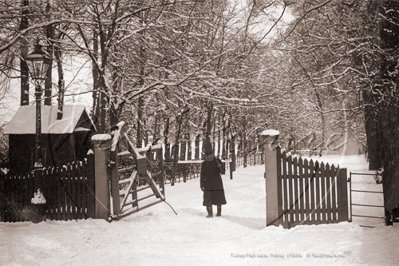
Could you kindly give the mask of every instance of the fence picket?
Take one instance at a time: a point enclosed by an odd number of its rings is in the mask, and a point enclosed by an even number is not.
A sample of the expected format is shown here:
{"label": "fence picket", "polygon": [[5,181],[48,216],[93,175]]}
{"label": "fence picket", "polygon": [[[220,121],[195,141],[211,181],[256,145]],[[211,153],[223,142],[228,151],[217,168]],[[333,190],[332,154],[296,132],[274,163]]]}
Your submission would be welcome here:
{"label": "fence picket", "polygon": [[77,187],[76,168],[76,164],[75,162],[71,164],[71,193],[70,197],[71,201],[71,208],[70,206],[71,214],[71,218],[72,220],[76,220],[77,214]]}
{"label": "fence picket", "polygon": [[321,184],[322,202],[322,215],[323,223],[325,223],[327,219],[327,193],[326,184],[327,166],[329,164],[326,164],[323,169],[323,171],[321,177]]}
{"label": "fence picket", "polygon": [[[12,207],[13,217],[12,221],[15,222],[21,221],[18,219],[20,218],[18,214],[18,207],[19,209],[18,199],[12,201]],[[17,185],[17,176],[13,176],[12,181],[12,187],[13,191],[12,194],[12,198],[14,199],[18,197],[18,192],[20,191],[17,191],[18,186]]]}
{"label": "fence picket", "polygon": [[6,201],[5,202],[6,208],[7,208],[5,212],[5,221],[10,222],[11,222],[11,217],[10,213],[12,209],[11,209],[12,207],[10,201],[6,198],[9,197],[12,192],[12,185],[11,176],[7,176],[6,179],[6,183],[4,187],[4,190],[6,194],[5,197]]}
{"label": "fence picket", "polygon": [[6,176],[5,179],[4,190],[3,190],[5,194],[4,197],[5,199],[4,206],[5,204],[4,219],[6,222],[10,222],[10,217],[9,213],[10,211],[9,209],[10,205],[9,201],[6,201],[7,197],[10,194],[11,190],[11,182],[8,180],[12,177],[9,176]]}
{"label": "fence picket", "polygon": [[30,207],[26,207],[27,215],[27,219],[31,220],[30,219],[30,217],[32,213],[31,204],[31,199],[33,196],[33,180],[34,176],[33,173],[26,173],[28,174],[24,175],[25,179],[25,186],[24,190],[25,206],[29,206]]}
{"label": "fence picket", "polygon": [[317,223],[321,223],[322,219],[322,213],[321,208],[322,210],[322,205],[321,196],[322,198],[321,189],[321,183],[322,173],[324,166],[324,165],[323,163],[319,164],[319,168],[315,176],[316,180],[315,181],[315,187],[316,197],[315,201],[316,205]]}
{"label": "fence picket", "polygon": [[331,221],[331,211],[332,213],[331,204],[331,169],[329,164],[327,162],[326,167],[326,197],[327,201],[326,206],[326,222]]}
{"label": "fence picket", "polygon": [[315,222],[316,220],[316,211],[315,194],[315,190],[316,184],[315,186],[316,178],[316,174],[319,170],[319,163],[316,161],[314,161],[313,164],[313,171],[311,172],[310,181],[310,192],[311,190],[310,197],[310,203],[311,201],[310,207],[312,210],[312,222]]}
{"label": "fence picket", "polygon": [[56,177],[54,174],[54,167],[50,167],[52,168],[48,168],[46,172],[47,180],[48,185],[46,203],[47,201],[47,219],[54,220],[54,215],[55,201],[55,194],[56,192],[54,188],[55,188]]}
{"label": "fence picket", "polygon": [[31,210],[30,206],[31,204],[31,197],[34,195],[30,196],[29,193],[29,179],[33,178],[32,177],[30,173],[27,174],[22,176],[23,182],[23,191],[21,192],[23,195],[23,209],[25,221],[29,221],[30,220]]}
{"label": "fence picket", "polygon": [[[282,191],[281,176],[282,171],[281,171],[281,151],[279,146],[277,146],[276,151],[277,153],[280,157],[278,160],[277,158],[277,174],[278,172],[277,181],[277,191]],[[278,212],[278,223],[280,223],[280,225],[283,221],[283,212],[281,207],[282,205],[282,198],[280,194],[277,198],[278,198],[278,207],[279,205]]]}
{"label": "fence picket", "polygon": [[314,164],[313,160],[310,160],[309,167],[309,179],[308,177],[309,183],[309,205],[308,203],[309,211],[309,218],[313,223],[315,220],[314,195],[314,173],[315,169],[314,168]]}
{"label": "fence picket", "polygon": [[78,186],[79,180],[77,174],[77,164],[75,161],[72,166],[72,200],[73,198],[72,207],[72,211],[73,215],[72,216],[74,220],[78,219],[78,208],[80,207],[79,200],[80,195],[78,192]]}
{"label": "fence picket", "polygon": [[[12,176],[10,179],[11,189],[12,193],[11,194],[11,199],[14,199],[16,196],[17,195],[15,181],[15,176]],[[10,220],[12,222],[16,222],[16,215],[15,211],[16,207],[16,202],[17,201],[13,200],[11,202],[11,210],[10,215],[11,213]]]}
{"label": "fence picket", "polygon": [[65,166],[67,167],[65,173],[64,177],[65,193],[64,200],[65,198],[65,220],[70,220],[70,205],[71,207],[70,200],[71,189],[70,174],[71,169],[69,163]]}
{"label": "fence picket", "polygon": [[74,162],[72,165],[72,200],[73,198],[72,205],[72,211],[73,215],[72,216],[74,220],[78,219],[78,214],[80,206],[79,201],[80,194],[78,192],[79,181],[80,181],[77,175],[77,166],[78,168],[77,162]]}
{"label": "fence picket", "polygon": [[[19,181],[18,183],[19,176],[14,176],[13,179],[14,194],[14,198],[16,198],[17,199],[13,201],[14,213],[15,220],[13,221],[17,222],[20,221],[20,214],[19,210],[20,204],[20,199],[19,195],[20,191],[19,186]],[[15,190],[17,190],[18,188],[18,191]]]}
{"label": "fence picket", "polygon": [[20,222],[18,221],[22,221],[22,214],[21,216],[22,207],[21,209],[22,204],[23,196],[22,198],[22,193],[21,193],[23,188],[21,187],[20,176],[20,175],[14,177],[14,185],[17,190],[15,196],[16,197],[15,204],[15,221]]}
{"label": "fence picket", "polygon": [[34,195],[30,196],[29,194],[30,190],[29,183],[29,179],[32,179],[32,175],[33,174],[29,173],[25,175],[23,175],[24,188],[22,194],[23,192],[24,202],[23,200],[25,220],[28,221],[30,220],[31,210],[30,205],[31,207],[31,198]]}
{"label": "fence picket", "polygon": [[310,195],[312,214],[312,221],[315,222],[317,218],[317,212],[316,195],[316,181],[318,178],[319,166],[319,162],[317,161],[314,162],[312,177],[311,175],[310,186],[311,195]]}
{"label": "fence picket", "polygon": [[68,168],[65,166],[62,170],[60,174],[61,174],[61,186],[62,184],[61,193],[61,199],[60,197],[61,203],[60,207],[61,205],[62,220],[68,220],[67,211],[67,203],[68,185],[67,172]]}
{"label": "fence picket", "polygon": [[310,195],[310,185],[309,181],[310,175],[310,163],[313,161],[311,160],[306,162],[304,171],[305,173],[303,181],[304,191],[304,205],[305,217],[305,221],[308,222],[310,221],[310,216],[312,212],[311,212],[309,203]]}
{"label": "fence picket", "polygon": [[[304,199],[303,182],[305,173],[305,164],[307,164],[308,160],[306,159],[304,160],[303,161],[301,166],[300,164],[299,185],[298,183],[299,189],[299,218],[301,223],[303,223],[305,219],[304,218]],[[299,162],[301,163],[301,159]]]}
{"label": "fence picket", "polygon": [[313,164],[313,160],[310,160],[309,164],[308,173],[306,179],[306,220],[309,221],[307,222],[312,221],[312,216],[313,210],[311,201],[310,201],[313,190],[311,188],[311,184],[314,182],[311,179],[313,175],[314,168]]}
{"label": "fence picket", "polygon": [[45,168],[41,170],[41,176],[40,191],[41,191],[43,195],[46,200],[46,209],[45,211],[47,215],[47,201],[48,191],[47,176],[47,172],[48,172],[47,168]]}
{"label": "fence picket", "polygon": [[294,193],[293,197],[295,209],[295,215],[294,213],[295,219],[295,224],[297,224],[299,219],[299,205],[298,188],[298,179],[299,181],[298,174],[298,169],[299,165],[298,160],[297,158],[294,158],[293,163],[294,172],[293,179],[293,189]]}
{"label": "fence picket", "polygon": [[336,184],[337,170],[333,164],[331,167],[331,178],[332,182],[331,185],[332,203],[331,201],[332,209],[332,220],[336,221],[337,219],[337,211],[336,194]]}
{"label": "fence picket", "polygon": [[81,170],[82,164],[82,162],[78,162],[77,165],[76,170],[77,186],[77,219],[82,219],[84,218],[83,209],[83,182],[84,182]]}
{"label": "fence picket", "polygon": [[22,206],[23,204],[23,210],[22,210],[24,218],[24,221],[26,221],[30,220],[30,215],[31,211],[29,207],[31,203],[31,199],[29,198],[28,191],[29,191],[28,182],[29,174],[21,176],[21,177],[23,184],[23,188],[21,192],[23,199]]}
{"label": "fence picket", "polygon": [[287,176],[288,187],[289,193],[288,191],[289,200],[288,207],[289,209],[287,213],[289,224],[292,222],[293,218],[293,213],[292,215],[293,207],[293,183],[292,185],[293,176],[292,169],[293,165],[292,156],[289,156],[287,161],[288,165],[288,178]]}
{"label": "fence picket", "polygon": [[308,183],[307,183],[309,167],[309,162],[306,158],[304,161],[303,168],[303,176],[302,180],[303,184],[302,183],[303,189],[303,196],[302,194],[303,200],[303,222],[308,222],[308,212],[307,208],[308,200],[307,202],[308,188]]}
{"label": "fence picket", "polygon": [[87,188],[87,174],[85,174],[85,164],[88,162],[84,161],[83,161],[80,169],[82,178],[82,189],[81,187],[82,195],[82,218],[87,219],[87,214],[88,194],[89,192]]}
{"label": "fence picket", "polygon": [[78,170],[80,162],[75,162],[74,165],[74,171],[75,189],[75,196],[76,194],[75,201],[75,208],[74,206],[75,214],[75,219],[81,219],[81,204],[82,206],[81,199],[81,177],[78,173]]}
{"label": "fence picket", "polygon": [[282,175],[280,180],[278,181],[281,183],[283,191],[283,200],[282,204],[283,208],[282,209],[283,217],[282,217],[284,222],[287,224],[288,224],[288,220],[286,212],[288,209],[287,202],[288,204],[288,200],[287,191],[288,193],[287,186],[287,156],[285,152],[283,152],[281,156],[282,156]]}
{"label": "fence picket", "polygon": [[67,203],[67,212],[68,220],[73,220],[74,218],[74,214],[73,210],[75,206],[74,201],[74,180],[72,174],[73,168],[71,164],[69,162],[67,166],[68,168],[67,174],[68,194],[66,195]]}
{"label": "fence picket", "polygon": [[62,174],[63,168],[57,168],[53,170],[56,177],[56,191],[57,189],[56,196],[56,209],[53,211],[56,211],[55,219],[58,220],[62,220],[63,218],[63,212],[62,214],[63,206],[62,208],[63,200],[62,200],[64,189],[63,185]]}

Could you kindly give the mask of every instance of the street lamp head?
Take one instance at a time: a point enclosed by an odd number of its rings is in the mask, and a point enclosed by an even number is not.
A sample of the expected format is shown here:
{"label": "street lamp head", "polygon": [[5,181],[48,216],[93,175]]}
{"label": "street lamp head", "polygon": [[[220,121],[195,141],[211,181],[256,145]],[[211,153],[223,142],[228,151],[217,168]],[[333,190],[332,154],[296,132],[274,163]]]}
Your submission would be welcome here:
{"label": "street lamp head", "polygon": [[42,45],[36,43],[33,53],[31,53],[25,57],[26,62],[28,66],[32,78],[38,86],[39,85],[40,85],[46,77],[46,74],[50,64],[51,59],[45,55],[45,54],[42,50]]}

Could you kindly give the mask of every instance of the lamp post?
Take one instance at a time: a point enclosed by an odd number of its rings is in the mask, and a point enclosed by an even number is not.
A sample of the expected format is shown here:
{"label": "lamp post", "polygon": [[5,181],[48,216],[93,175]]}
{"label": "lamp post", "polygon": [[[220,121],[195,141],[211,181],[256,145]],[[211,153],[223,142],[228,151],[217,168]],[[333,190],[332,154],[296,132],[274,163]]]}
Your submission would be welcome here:
{"label": "lamp post", "polygon": [[34,165],[34,169],[39,169],[43,167],[41,159],[41,147],[40,143],[41,133],[41,99],[42,91],[41,86],[45,79],[46,78],[46,74],[50,64],[50,58],[45,56],[45,54],[42,50],[42,46],[40,44],[36,44],[33,53],[31,53],[25,57],[30,73],[35,85],[36,111],[36,127],[35,142]]}

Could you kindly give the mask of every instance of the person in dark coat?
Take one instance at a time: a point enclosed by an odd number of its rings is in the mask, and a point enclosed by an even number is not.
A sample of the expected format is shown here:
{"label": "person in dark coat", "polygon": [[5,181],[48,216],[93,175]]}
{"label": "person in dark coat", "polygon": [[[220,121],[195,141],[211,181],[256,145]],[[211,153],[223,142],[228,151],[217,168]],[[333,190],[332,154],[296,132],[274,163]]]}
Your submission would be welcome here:
{"label": "person in dark coat", "polygon": [[200,187],[203,192],[203,206],[207,206],[206,207],[208,213],[207,218],[213,217],[213,210],[212,205],[217,205],[217,212],[216,216],[221,216],[221,205],[227,204],[226,202],[221,174],[224,174],[224,169],[222,168],[222,164],[221,160],[215,157],[210,140],[206,139],[204,143],[204,147],[205,159],[201,164]]}

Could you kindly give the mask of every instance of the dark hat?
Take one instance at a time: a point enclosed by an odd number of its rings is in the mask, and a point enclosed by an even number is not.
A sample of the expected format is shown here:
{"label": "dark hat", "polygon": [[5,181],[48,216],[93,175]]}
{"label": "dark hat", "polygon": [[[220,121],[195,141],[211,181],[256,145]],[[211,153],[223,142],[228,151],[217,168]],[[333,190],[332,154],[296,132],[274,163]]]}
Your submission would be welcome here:
{"label": "dark hat", "polygon": [[209,155],[213,154],[213,150],[212,145],[209,139],[205,139],[204,144],[204,149],[205,155]]}

